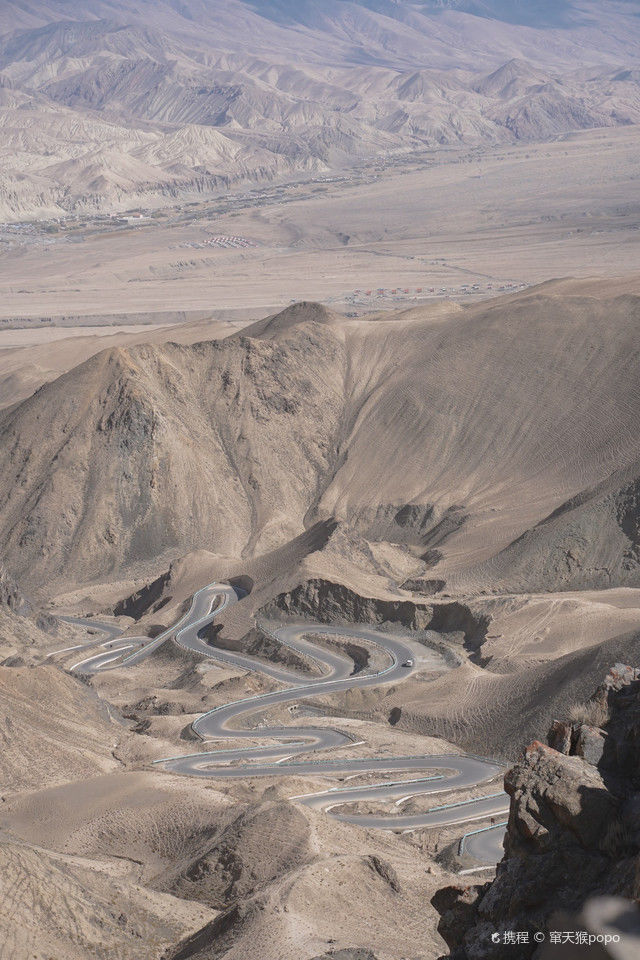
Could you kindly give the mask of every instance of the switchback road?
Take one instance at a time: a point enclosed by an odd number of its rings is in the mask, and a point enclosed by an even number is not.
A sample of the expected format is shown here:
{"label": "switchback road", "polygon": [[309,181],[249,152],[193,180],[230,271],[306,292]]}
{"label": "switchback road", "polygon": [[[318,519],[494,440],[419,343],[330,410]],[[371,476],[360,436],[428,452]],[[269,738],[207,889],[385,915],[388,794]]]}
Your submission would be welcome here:
{"label": "switchback road", "polygon": [[[205,743],[234,740],[234,748],[199,752],[155,761],[174,773],[216,779],[297,776],[352,776],[396,774],[398,778],[361,786],[341,787],[291,798],[341,820],[371,828],[406,831],[478,821],[505,814],[509,805],[507,796],[495,785],[490,793],[462,801],[436,805],[421,813],[405,814],[402,807],[411,798],[471,789],[496,779],[503,768],[496,762],[471,756],[459,755],[354,758],[349,756],[325,758],[325,751],[356,746],[351,735],[332,727],[270,722],[265,718],[285,705],[294,713],[299,702],[336,692],[401,683],[412,673],[414,654],[411,640],[367,625],[283,624],[258,624],[262,631],[317,665],[321,675],[302,681],[297,674],[250,656],[217,648],[204,637],[204,630],[220,612],[239,598],[230,585],[214,583],[198,591],[180,621],[153,639],[114,637],[113,625],[89,621],[72,621],[106,631],[109,639],[92,643],[102,650],[74,664],[72,671],[85,674],[137,664],[172,636],[181,647],[227,665],[263,673],[287,685],[281,689],[225,704],[198,717],[191,727]],[[384,665],[374,671],[356,670],[353,660],[340,650],[340,640],[351,639],[370,649],[376,649]],[[447,670],[445,658],[437,650],[426,648],[420,669]],[[345,805],[386,803],[395,800],[392,814],[344,810]],[[480,842],[472,844],[478,860],[496,860],[497,846],[495,836],[491,845]],[[247,747],[236,746],[242,740],[252,741]],[[420,774],[408,779],[400,775]],[[255,740],[267,741],[257,746]]]}

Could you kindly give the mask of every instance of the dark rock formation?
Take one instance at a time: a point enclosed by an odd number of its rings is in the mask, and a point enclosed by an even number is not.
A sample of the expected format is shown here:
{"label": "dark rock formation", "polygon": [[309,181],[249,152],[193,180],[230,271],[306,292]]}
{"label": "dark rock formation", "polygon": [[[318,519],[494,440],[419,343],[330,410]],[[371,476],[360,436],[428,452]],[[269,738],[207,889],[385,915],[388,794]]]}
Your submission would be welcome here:
{"label": "dark rock formation", "polygon": [[280,594],[258,611],[259,617],[281,619],[283,615],[303,618],[323,623],[366,623],[379,624],[388,623],[416,630],[430,630],[447,635],[451,639],[463,644],[470,651],[479,650],[486,635],[490,621],[489,615],[473,612],[470,607],[457,601],[425,603],[409,600],[386,600],[361,596],[342,584],[320,579],[309,579],[289,592]]}
{"label": "dark rock formation", "polygon": [[[355,529],[368,540],[383,541],[420,547],[424,550],[430,546],[444,542],[447,536],[466,520],[461,507],[453,507],[443,513],[429,503],[419,504],[392,504],[386,503],[367,509],[362,509],[351,518],[351,522]],[[456,517],[456,522],[451,523],[451,516]]]}
{"label": "dark rock formation", "polygon": [[548,942],[550,930],[565,929],[552,924],[558,911],[574,919],[572,929],[585,929],[577,917],[589,898],[618,897],[637,902],[640,896],[640,670],[616,665],[591,700],[576,712],[584,715],[573,723],[554,722],[549,734],[550,747],[536,740],[525,749],[523,757],[505,776],[505,788],[512,798],[504,856],[494,881],[485,887],[450,887],[438,892],[432,901],[441,914],[439,929],[457,960],[492,960],[514,955],[514,944],[504,942],[505,931],[529,932],[529,942],[517,944],[518,960],[542,956],[534,934]]}
{"label": "dark rock formation", "polygon": [[397,893],[401,891],[400,882],[397,874],[395,870],[389,862],[375,855],[371,855],[367,859],[368,864],[375,873],[390,886],[393,891]]}
{"label": "dark rock formation", "polygon": [[456,950],[462,943],[467,930],[476,922],[479,897],[489,888],[489,883],[481,885],[458,884],[448,886],[437,891],[431,902],[440,915],[438,930],[442,937],[452,948],[455,956],[463,956]]}
{"label": "dark rock formation", "polygon": [[441,592],[446,585],[446,581],[439,579],[411,578],[401,583],[401,588],[411,592],[429,596]]}
{"label": "dark rock formation", "polygon": [[119,601],[115,606],[113,611],[115,616],[127,616],[137,620],[150,611],[157,612],[163,604],[162,600],[164,592],[171,581],[173,564],[169,570],[131,595]]}
{"label": "dark rock formation", "polygon": [[300,616],[323,623],[376,623],[391,622],[413,629],[425,629],[432,619],[432,606],[405,600],[385,600],[363,597],[343,585],[320,579],[310,579],[288,593],[281,594],[260,610],[259,614],[266,617]]}
{"label": "dark rock formation", "polygon": [[[33,603],[24,595],[16,582],[4,566],[0,562],[0,608],[5,608],[10,614],[25,618],[29,618],[38,630],[48,633],[57,633],[59,624],[56,618],[49,614],[35,608]],[[18,666],[24,662],[21,657],[4,660],[2,665],[9,666],[13,665]]]}

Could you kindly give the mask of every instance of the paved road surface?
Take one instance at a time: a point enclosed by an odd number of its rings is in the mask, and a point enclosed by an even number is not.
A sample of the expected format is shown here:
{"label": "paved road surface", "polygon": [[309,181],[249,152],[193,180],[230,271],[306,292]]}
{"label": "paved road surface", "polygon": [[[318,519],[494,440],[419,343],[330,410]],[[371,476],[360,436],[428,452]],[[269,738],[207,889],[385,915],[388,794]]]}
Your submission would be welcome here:
{"label": "paved road surface", "polygon": [[501,815],[500,820],[493,828],[468,834],[464,840],[464,850],[466,854],[481,862],[495,863],[501,859],[504,852],[503,843],[505,832],[506,818]]}
{"label": "paved road surface", "polygon": [[[155,761],[174,773],[208,778],[227,779],[268,776],[397,774],[416,772],[422,776],[381,782],[363,787],[343,787],[295,798],[306,805],[324,810],[337,819],[371,828],[408,830],[470,822],[508,811],[508,798],[495,792],[460,803],[436,806],[416,815],[403,814],[402,805],[409,797],[444,793],[453,789],[469,789],[496,778],[503,768],[496,762],[464,755],[352,758],[347,756],[327,758],[316,751],[355,746],[352,736],[335,728],[283,725],[255,726],[256,721],[270,710],[334,692],[399,683],[411,675],[414,654],[409,642],[368,625],[341,626],[313,624],[260,624],[261,630],[315,662],[321,675],[303,681],[296,673],[239,653],[219,649],[204,639],[203,630],[223,609],[238,600],[238,592],[228,585],[214,583],[198,591],[182,619],[155,638],[115,638],[112,625],[76,620],[71,622],[104,630],[110,639],[91,643],[103,649],[70,668],[84,674],[138,664],[172,636],[180,646],[221,663],[263,673],[287,685],[283,689],[225,704],[202,715],[191,725],[203,742],[250,739],[251,746],[202,752]],[[378,647],[386,664],[376,672],[355,671],[353,660],[335,650],[322,647],[309,640],[315,635],[355,638]],[[335,812],[347,803],[386,801],[397,799],[393,815]],[[467,850],[483,862],[497,861],[495,837],[490,841],[467,841]],[[426,649],[420,669],[447,670],[445,659],[438,651]],[[268,741],[256,747],[255,739]]]}

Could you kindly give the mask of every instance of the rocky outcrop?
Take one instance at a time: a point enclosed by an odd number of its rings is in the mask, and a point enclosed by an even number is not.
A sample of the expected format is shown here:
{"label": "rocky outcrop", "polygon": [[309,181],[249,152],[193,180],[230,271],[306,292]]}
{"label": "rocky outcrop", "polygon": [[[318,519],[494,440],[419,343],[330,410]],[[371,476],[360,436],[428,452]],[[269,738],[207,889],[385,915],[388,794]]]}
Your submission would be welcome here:
{"label": "rocky outcrop", "polygon": [[465,648],[473,652],[480,648],[486,635],[490,620],[488,615],[474,612],[470,607],[457,601],[425,603],[412,600],[389,600],[372,597],[364,597],[342,584],[318,578],[306,581],[287,593],[280,594],[259,610],[258,615],[267,619],[284,616],[301,617],[323,623],[388,623],[419,631],[430,630],[446,635],[452,640],[463,644]]}
{"label": "rocky outcrop", "polygon": [[171,581],[173,563],[169,570],[127,597],[117,602],[113,611],[115,616],[126,616],[138,620],[149,611],[157,612],[164,603],[164,593]]}
{"label": "rocky outcrop", "polygon": [[564,754],[579,756],[598,768],[607,781],[623,789],[626,780],[636,789],[640,788],[640,669],[620,664],[616,664],[586,704],[572,708],[575,719],[571,722],[554,721],[548,735],[548,742],[551,747]]}
{"label": "rocky outcrop", "polygon": [[[18,584],[9,573],[4,565],[0,563],[0,612],[3,622],[0,626],[0,648],[5,635],[10,641],[17,621],[20,625],[20,634],[31,634],[30,639],[32,643],[35,637],[40,638],[40,631],[47,633],[56,633],[60,624],[56,618],[45,612],[36,608],[30,599],[23,594]],[[0,655],[0,662],[8,666],[20,666],[24,662],[22,657],[10,657],[3,660]]]}
{"label": "rocky outcrop", "polygon": [[401,588],[410,592],[430,596],[438,593],[442,591],[446,585],[446,581],[441,579],[415,578],[409,578],[401,584]]}
{"label": "rocky outcrop", "polygon": [[455,951],[462,943],[466,932],[476,921],[478,901],[481,894],[488,889],[489,884],[477,885],[459,884],[445,887],[437,891],[431,902],[440,915],[438,930],[442,937]]}
{"label": "rocky outcrop", "polygon": [[432,607],[432,618],[427,627],[441,634],[458,636],[464,647],[470,653],[470,658],[476,662],[482,663],[483,659],[481,655],[482,646],[486,638],[491,620],[491,615],[473,609],[469,606],[458,601],[434,603]]}
{"label": "rocky outcrop", "polygon": [[8,572],[4,565],[0,564],[0,605],[6,607],[14,613],[22,615],[28,615],[31,611],[31,606],[21,592],[17,584]]}
{"label": "rocky outcrop", "polygon": [[419,504],[390,504],[386,503],[373,508],[360,509],[351,518],[351,522],[355,529],[367,539],[375,541],[386,541],[399,544],[411,545],[421,548],[424,554],[442,544],[450,535],[458,530],[468,518],[462,506],[454,505],[443,511],[429,503]]}
{"label": "rocky outcrop", "polygon": [[321,579],[310,579],[289,592],[278,595],[274,600],[258,612],[266,618],[280,615],[300,616],[323,623],[375,623],[392,622],[414,629],[424,629],[432,619],[432,606],[403,600],[386,600],[363,597],[341,584]]}
{"label": "rocky outcrop", "polygon": [[[274,664],[280,664],[288,669],[300,672],[304,675],[318,675],[322,672],[317,663],[309,657],[305,657],[303,654],[280,642],[269,634],[259,629],[251,629],[237,645],[237,649],[251,656],[256,656]],[[231,650],[236,645],[221,639],[220,646],[227,645]]]}
{"label": "rocky outcrop", "polygon": [[[505,776],[505,788],[512,798],[503,859],[498,866],[495,881],[483,887],[451,887],[439,892],[433,900],[442,917],[439,929],[457,960],[492,960],[513,955],[513,944],[504,942],[505,931],[528,931],[530,943],[518,945],[518,958],[542,957],[534,932],[547,943],[550,931],[565,928],[552,925],[559,910],[575,919],[590,898],[615,897],[638,902],[640,894],[640,670],[616,664],[590,701],[577,711],[586,719],[553,723],[549,736],[550,745],[535,740],[526,748],[522,757]],[[601,727],[584,720],[601,720]],[[635,914],[640,927],[640,913]]]}

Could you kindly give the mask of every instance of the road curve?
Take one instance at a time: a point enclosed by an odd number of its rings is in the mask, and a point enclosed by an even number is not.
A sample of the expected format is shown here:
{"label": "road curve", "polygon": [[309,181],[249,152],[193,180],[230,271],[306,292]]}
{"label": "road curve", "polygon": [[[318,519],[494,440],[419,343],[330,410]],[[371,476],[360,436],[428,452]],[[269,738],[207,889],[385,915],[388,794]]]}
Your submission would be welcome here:
{"label": "road curve", "polygon": [[504,851],[503,843],[507,821],[501,818],[500,822],[488,828],[469,832],[464,838],[464,853],[469,856],[481,862],[497,862],[502,858]]}
{"label": "road curve", "polygon": [[[340,691],[403,682],[411,673],[414,654],[408,641],[367,625],[339,626],[315,624],[259,624],[262,631],[318,664],[321,675],[301,682],[299,675],[245,655],[213,647],[203,636],[203,630],[221,611],[238,599],[238,593],[230,585],[213,583],[197,592],[182,619],[155,638],[114,638],[112,626],[102,651],[78,662],[70,669],[85,674],[137,664],[171,637],[183,648],[229,665],[265,674],[289,686],[278,690],[225,704],[198,717],[191,726],[202,741],[251,740],[251,745],[178,756],[154,761],[173,773],[199,777],[234,779],[253,777],[317,775],[422,774],[409,780],[401,778],[361,787],[345,787],[292,798],[311,807],[324,810],[335,819],[371,828],[405,831],[477,821],[508,811],[508,799],[504,793],[494,793],[458,803],[437,806],[418,814],[403,814],[402,804],[412,797],[435,795],[457,789],[470,789],[496,778],[503,769],[496,761],[463,755],[351,758],[327,758],[314,752],[355,745],[352,737],[338,729],[316,726],[249,726],[247,721],[276,707]],[[308,638],[315,636],[343,638],[351,637],[379,647],[387,664],[375,673],[354,671],[353,661],[336,650],[314,644]],[[347,804],[396,800],[393,815],[336,812]],[[433,670],[448,669],[442,654],[428,650],[428,664]],[[482,844],[478,844],[478,859],[494,863],[495,842],[487,858]],[[104,625],[89,621],[72,621],[100,629]],[[296,759],[313,751],[313,759]],[[269,741],[256,747],[255,739]]]}
{"label": "road curve", "polygon": [[[77,625],[89,625],[109,635],[110,639],[98,644],[107,651],[90,657],[74,664],[68,669],[79,674],[92,674],[103,670],[135,665],[151,654],[185,625],[201,627],[205,622],[209,622],[230,603],[238,599],[232,588],[222,585],[223,589],[212,590],[219,585],[213,584],[196,591],[192,599],[189,608],[177,622],[154,638],[144,637],[123,637],[113,638],[114,626],[111,624],[67,617],[61,618]],[[122,653],[131,650],[135,651],[123,658]],[[86,646],[96,646],[95,642]]]}

